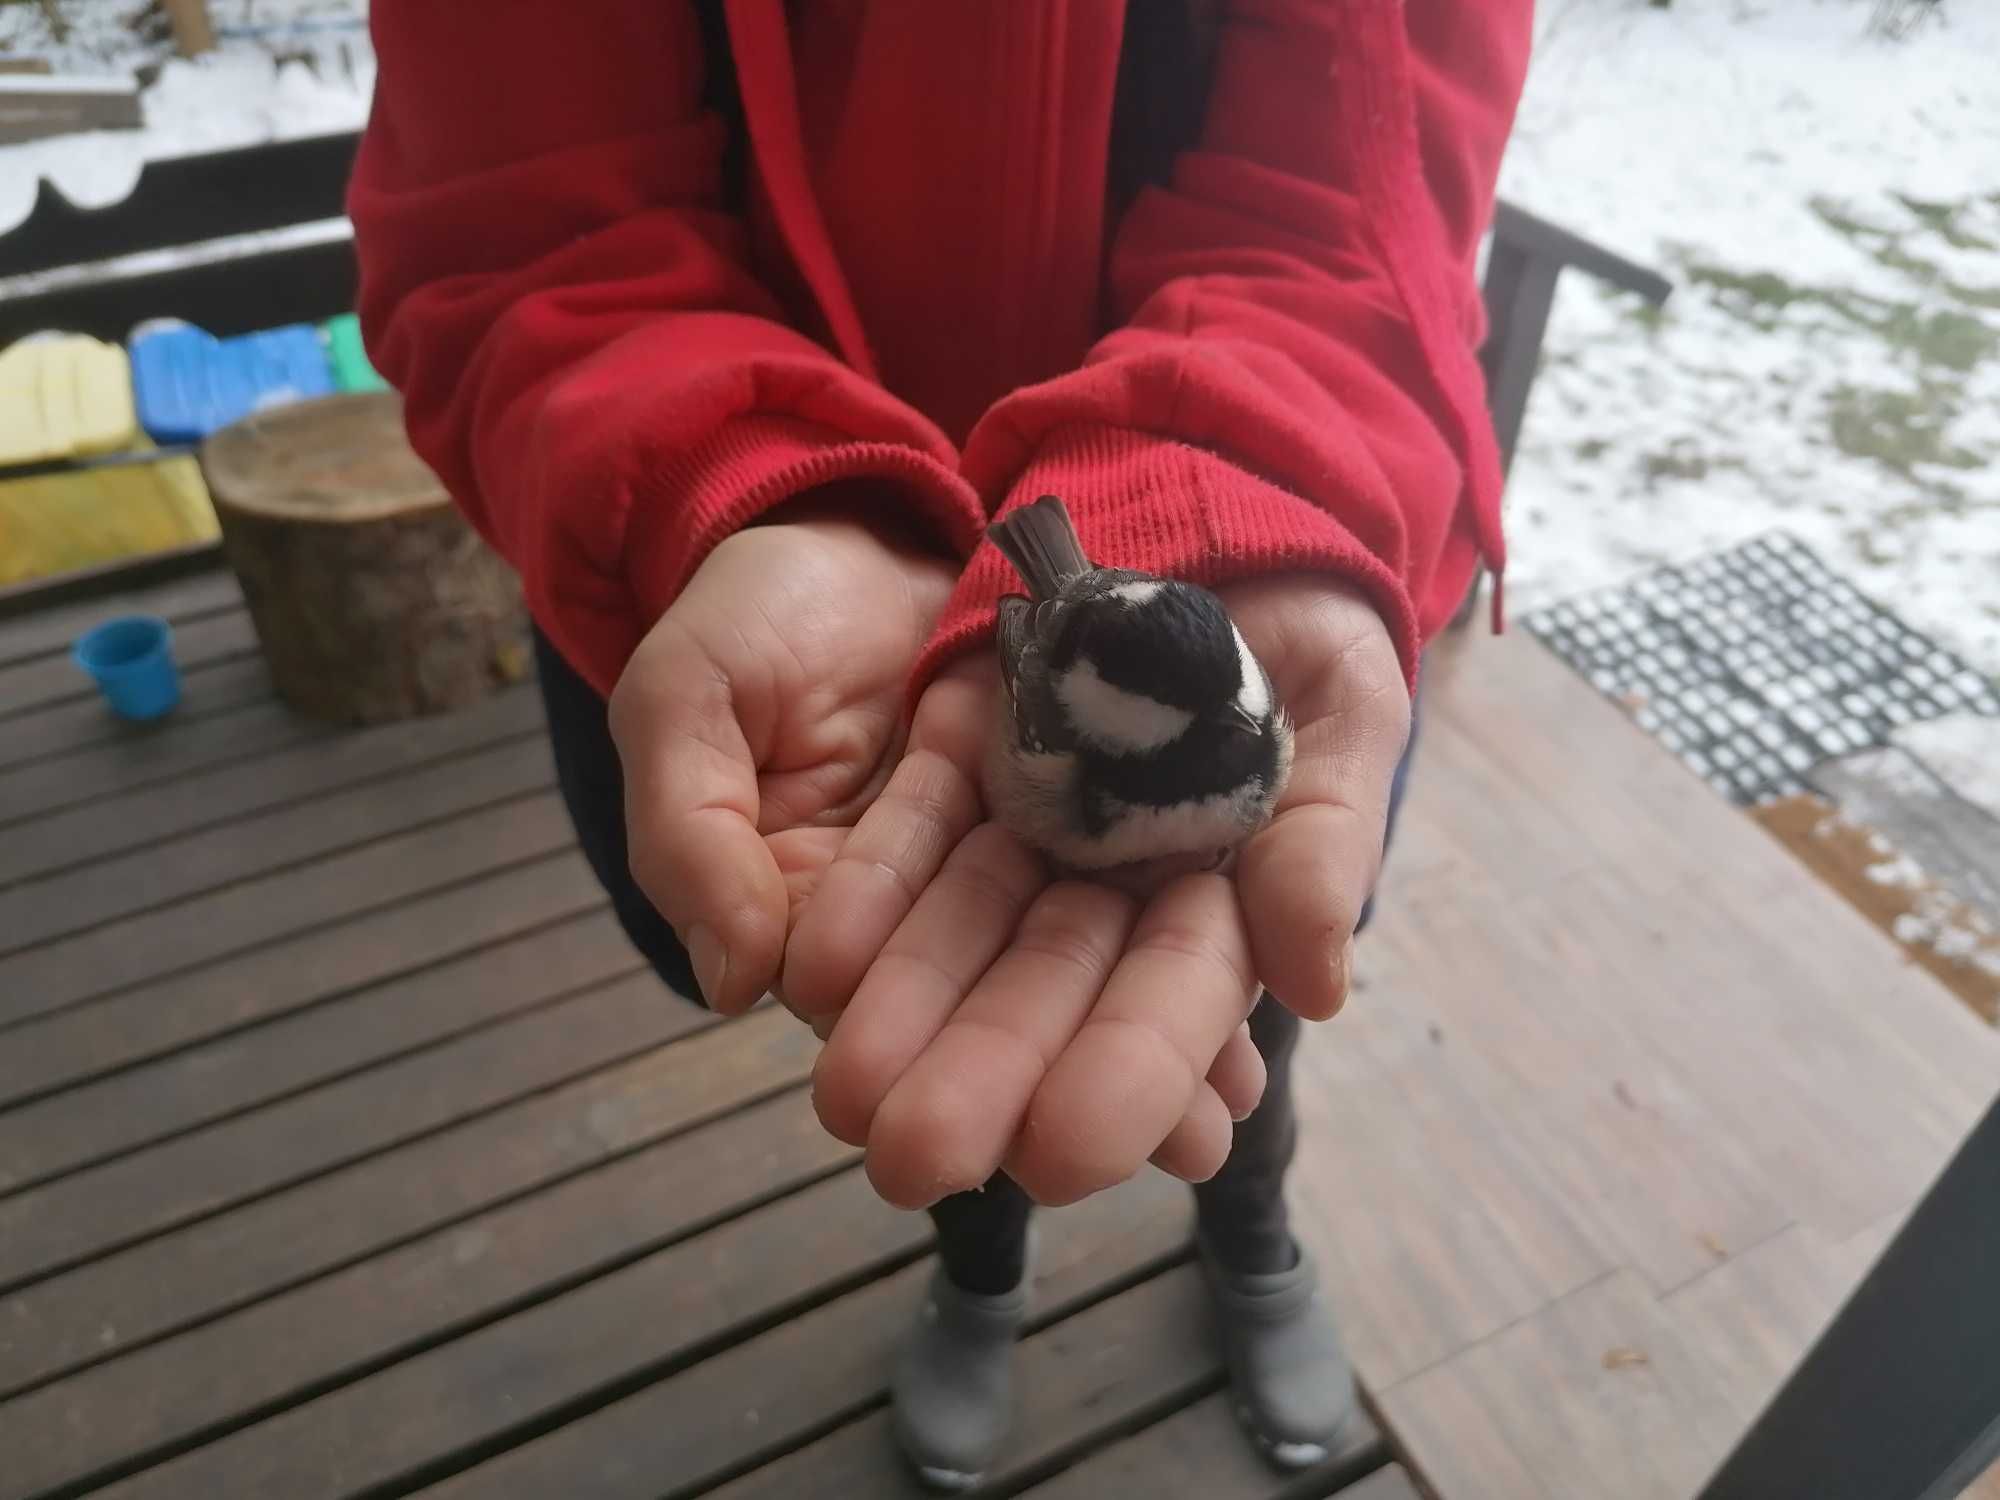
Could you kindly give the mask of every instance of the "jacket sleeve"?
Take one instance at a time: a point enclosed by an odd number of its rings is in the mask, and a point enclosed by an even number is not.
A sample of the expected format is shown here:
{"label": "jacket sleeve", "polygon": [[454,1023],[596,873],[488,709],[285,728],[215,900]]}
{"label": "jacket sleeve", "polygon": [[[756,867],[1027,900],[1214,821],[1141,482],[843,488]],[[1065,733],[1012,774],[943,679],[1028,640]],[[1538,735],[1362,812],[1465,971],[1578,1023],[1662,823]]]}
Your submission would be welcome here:
{"label": "jacket sleeve", "polygon": [[376,0],[370,11],[380,73],[348,198],[360,265],[359,314],[372,359],[403,396],[410,441],[485,537],[520,571],[530,609],[561,651],[601,691],[608,691],[639,638],[717,542],[777,504],[828,482],[871,478],[864,492],[963,557],[975,544],[984,515],[936,426],[790,325],[779,299],[752,274],[744,224],[722,208],[725,127],[703,104],[703,39],[692,5],[661,0],[595,0],[558,20],[537,0],[491,0],[477,10],[424,0]]}
{"label": "jacket sleeve", "polygon": [[[1223,9],[1200,139],[1173,164],[1170,182],[1141,195],[1116,231],[1109,284],[1111,328],[1080,369],[1010,395],[989,411],[968,440],[963,467],[989,504],[1004,511],[1046,492],[1064,496],[1093,557],[1210,583],[1298,568],[1344,576],[1377,604],[1413,684],[1422,641],[1448,617],[1479,553],[1498,568],[1497,464],[1474,352],[1484,325],[1473,269],[1527,63],[1529,0],[1241,0]],[[921,667],[925,672],[984,635],[1008,573],[990,544],[976,553]]]}

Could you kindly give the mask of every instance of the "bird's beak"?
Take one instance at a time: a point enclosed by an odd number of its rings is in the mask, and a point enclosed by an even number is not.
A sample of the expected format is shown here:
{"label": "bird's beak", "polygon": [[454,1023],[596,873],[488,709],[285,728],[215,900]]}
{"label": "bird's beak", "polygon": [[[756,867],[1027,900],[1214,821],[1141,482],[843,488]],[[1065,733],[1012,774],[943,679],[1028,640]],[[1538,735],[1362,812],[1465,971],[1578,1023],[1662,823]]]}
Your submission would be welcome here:
{"label": "bird's beak", "polygon": [[1228,728],[1255,736],[1262,733],[1262,725],[1258,719],[1239,704],[1232,703],[1221,717],[1222,723]]}

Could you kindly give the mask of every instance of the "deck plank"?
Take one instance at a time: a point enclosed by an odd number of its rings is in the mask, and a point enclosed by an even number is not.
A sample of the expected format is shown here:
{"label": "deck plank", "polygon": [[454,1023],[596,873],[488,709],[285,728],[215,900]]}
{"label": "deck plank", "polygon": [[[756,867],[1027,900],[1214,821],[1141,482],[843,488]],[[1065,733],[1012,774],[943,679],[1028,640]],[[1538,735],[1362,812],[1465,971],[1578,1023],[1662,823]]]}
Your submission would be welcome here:
{"label": "deck plank", "polygon": [[517,798],[502,806],[475,810],[268,876],[107,923],[97,930],[51,941],[0,959],[0,1024],[27,1019],[166,976],[173,976],[277,939],[367,911],[388,908],[405,899],[572,847],[574,833],[561,797],[550,790]]}
{"label": "deck plank", "polygon": [[297,936],[283,945],[255,949],[222,962],[141,986],[0,1032],[0,1103],[34,1098],[204,1040],[275,1018],[603,905],[603,893],[580,853],[569,851]]}
{"label": "deck plank", "polygon": [[[277,749],[209,767],[197,759],[163,787],[147,784],[123,743],[104,744],[85,752],[97,763],[81,804],[36,814],[0,838],[0,888],[204,830],[223,827],[258,813],[387,777],[540,729],[542,721],[540,699],[531,689],[509,690],[457,713],[340,734],[296,732]],[[198,730],[209,739],[208,719],[161,734],[162,743],[182,744]],[[296,728],[302,722],[273,704],[264,716]],[[0,822],[10,804],[4,775],[0,775]],[[223,754],[237,748],[226,733],[218,738]]]}
{"label": "deck plank", "polygon": [[[1252,1449],[1233,1413],[1227,1390],[1216,1392],[1103,1449],[1024,1493],[1031,1500],[1107,1500],[1111,1497],[1143,1497],[1147,1500],[1316,1500],[1336,1492],[1345,1497],[1364,1497],[1366,1492],[1349,1483],[1387,1457],[1380,1433],[1365,1412],[1356,1413],[1327,1462],[1297,1474],[1278,1474]],[[1392,1500],[1395,1490],[1378,1495],[1375,1500]]]}
{"label": "deck plank", "polygon": [[841,1285],[892,1269],[923,1249],[930,1230],[926,1219],[886,1208],[858,1172],[848,1172],[651,1255],[566,1293],[107,1488],[106,1500],[210,1500],[221,1495],[283,1495],[289,1500],[333,1500],[420,1478],[436,1466],[478,1454],[524,1425],[544,1422],[672,1370],[734,1332],[777,1319]]}
{"label": "deck plank", "polygon": [[1375,1472],[1353,1486],[1340,1492],[1344,1500],[1422,1500],[1420,1493],[1405,1469],[1398,1465],[1391,1465]]}
{"label": "deck plank", "polygon": [[[1742,1425],[1649,1287],[1632,1271],[1620,1271],[1546,1307],[1522,1322],[1398,1386],[1381,1397],[1386,1418],[1442,1494],[1505,1500],[1546,1500],[1555,1496],[1618,1496],[1622,1500],[1689,1500]],[[1495,1463],[1473,1434],[1503,1434],[1507,1453]],[[1461,1420],[1468,1408],[1478,1414],[1472,1423]]]}
{"label": "deck plank", "polygon": [[[1216,1388],[1222,1380],[1220,1358],[1212,1341],[1198,1269],[1184,1264],[1026,1339],[1018,1354],[1016,1431],[986,1484],[1003,1492],[1062,1466],[1109,1438],[1127,1433]],[[880,1410],[708,1493],[718,1500],[790,1500],[809,1495],[867,1496],[872,1500],[920,1500],[933,1495],[897,1453],[887,1412]]]}
{"label": "deck plank", "polygon": [[[933,1269],[925,1260],[832,1301],[423,1492],[427,1500],[533,1500],[558,1493],[568,1500],[652,1500],[696,1494],[882,1402],[894,1349]],[[1159,1174],[1150,1173],[1071,1209],[1040,1216],[1031,1307],[1031,1331],[1068,1316],[1105,1287],[1154,1269],[1187,1249],[1189,1219],[1187,1190]]]}
{"label": "deck plank", "polygon": [[66,1369],[203,1321],[798,1085],[808,1077],[815,1048],[810,1033],[782,1013],[769,1011],[704,1032],[236,1209],[189,1225],[0,1298],[0,1368],[13,1386],[24,1372]]}
{"label": "deck plank", "polygon": [[[165,719],[56,758],[32,761],[0,772],[0,827],[8,844],[26,838],[45,848],[46,828],[29,832],[21,826],[90,804],[109,795],[145,791],[152,800],[173,798],[177,780],[199,770],[241,766],[280,749],[316,741],[340,749],[345,737],[332,728],[303,719],[278,700],[261,700],[237,709],[181,722]],[[63,858],[69,852],[59,848],[53,852]]]}
{"label": "deck plank", "polygon": [[0,1286],[16,1285],[322,1173],[530,1094],[622,1061],[713,1022],[712,1014],[674,998],[649,971],[584,992],[559,1003],[148,1148],[0,1199]]}
{"label": "deck plank", "polygon": [[[12,715],[72,699],[88,699],[97,691],[65,650],[0,666],[0,724]],[[247,610],[227,610],[193,616],[172,626],[174,659],[181,668],[252,654],[259,649],[254,627]]]}
{"label": "deck plank", "polygon": [[515,801],[554,785],[553,760],[545,738],[531,731],[494,747],[425,766],[392,781],[377,781],[304,804],[293,804],[184,837],[165,849],[149,849],[0,892],[0,956],[260,876],[259,891],[269,888],[273,873],[427,824]]}
{"label": "deck plank", "polygon": [[[70,700],[0,721],[0,770],[28,761],[72,754],[108,741],[137,738],[159,733],[163,726],[136,724],[117,718],[99,698],[93,697]],[[174,716],[176,727],[192,719],[240,708],[271,697],[270,675],[261,655],[250,654],[203,664],[183,673],[183,699]]]}
{"label": "deck plank", "polygon": [[0,620],[0,663],[13,663],[37,656],[64,653],[78,636],[105,620],[122,613],[153,613],[176,624],[207,615],[242,609],[243,597],[233,572],[220,565],[183,576],[109,595],[48,605],[17,617]]}
{"label": "deck plank", "polygon": [[[10,1454],[11,1484],[20,1494],[75,1483],[184,1448],[202,1434],[305,1399],[684,1238],[771,1196],[795,1190],[859,1157],[820,1129],[804,1094],[796,1090],[747,1111],[686,1133],[188,1332],[50,1385],[0,1410],[0,1445]],[[561,1482],[540,1494],[569,1494]],[[731,1170],[713,1170],[724,1156]]]}
{"label": "deck plank", "polygon": [[368,988],[330,1004],[310,1008],[0,1113],[0,1182],[22,1186],[70,1171],[536,1008],[563,995],[633,972],[639,963],[616,920],[608,911],[596,911]]}
{"label": "deck plank", "polygon": [[1685,1341],[1697,1352],[1740,1425],[1748,1426],[1830,1320],[1864,1271],[1873,1264],[1904,1217],[1898,1213],[1844,1240],[1836,1240],[1805,1225],[1793,1225],[1759,1246],[1749,1247],[1663,1300]]}
{"label": "deck plank", "polygon": [[[1447,642],[1428,666],[1423,751],[1360,966],[1365,984],[1336,1022],[1310,1031],[1299,1054],[1304,1142],[1295,1179],[1296,1222],[1319,1253],[1360,1370],[1413,1460],[1446,1499],[1685,1495],[1724,1453],[1783,1363],[1751,1343],[1799,1336],[1811,1310],[1761,1308],[1754,1257],[1793,1234],[1841,1245],[1908,1210],[2000,1085],[2000,1035],[1981,1025],[1771,840],[1531,640]],[[1859,1258],[1842,1258],[1815,1299],[1861,1274]]]}

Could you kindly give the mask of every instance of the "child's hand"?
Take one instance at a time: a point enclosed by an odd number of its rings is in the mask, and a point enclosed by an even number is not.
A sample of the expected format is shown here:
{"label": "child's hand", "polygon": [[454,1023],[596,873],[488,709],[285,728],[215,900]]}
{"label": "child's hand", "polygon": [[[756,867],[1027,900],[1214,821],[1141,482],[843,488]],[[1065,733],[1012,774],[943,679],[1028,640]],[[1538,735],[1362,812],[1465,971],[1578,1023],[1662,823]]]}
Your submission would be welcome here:
{"label": "child's hand", "polygon": [[730,1014],[748,1007],[776,982],[790,921],[855,820],[881,788],[900,753],[899,726],[909,672],[953,583],[950,565],[890,546],[852,518],[795,512],[791,518],[748,528],[719,545],[635,652],[610,699],[610,725],[624,771],[631,870],[637,882],[683,940],[709,1005]]}
{"label": "child's hand", "polygon": [[1273,821],[1243,847],[1232,875],[1186,875],[1144,903],[1092,884],[1047,882],[1038,861],[980,812],[979,759],[996,700],[990,659],[957,667],[926,691],[902,766],[850,837],[795,927],[786,963],[787,1001],[810,1018],[840,1017],[815,1074],[815,1102],[833,1134],[868,1149],[867,1170],[885,1199],[910,1208],[979,1184],[1002,1166],[1039,1202],[1064,1203],[1123,1181],[1148,1160],[1192,1181],[1212,1175],[1229,1152],[1231,1116],[1247,1112],[1262,1091],[1262,1068],[1241,1027],[1261,984],[1306,1018],[1328,1018],[1342,1004],[1350,977],[1352,933],[1379,867],[1389,791],[1409,728],[1409,697],[1388,632],[1365,599],[1321,580],[1288,577],[1237,585],[1220,592],[1297,723],[1295,767]]}

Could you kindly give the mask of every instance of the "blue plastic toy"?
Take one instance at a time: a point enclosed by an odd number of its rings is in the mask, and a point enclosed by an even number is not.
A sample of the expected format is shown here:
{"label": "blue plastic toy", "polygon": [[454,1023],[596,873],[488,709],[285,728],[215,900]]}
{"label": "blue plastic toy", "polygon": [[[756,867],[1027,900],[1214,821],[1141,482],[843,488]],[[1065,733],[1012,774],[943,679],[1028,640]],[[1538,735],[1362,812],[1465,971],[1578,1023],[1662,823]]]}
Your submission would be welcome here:
{"label": "blue plastic toy", "polygon": [[114,712],[130,720],[150,720],[166,714],[178,704],[181,693],[180,678],[171,650],[171,632],[167,622],[154,616],[134,615],[115,618],[94,628],[75,643],[72,655],[81,668],[93,678]]}
{"label": "blue plastic toy", "polygon": [[193,443],[265,406],[329,395],[334,391],[334,377],[325,343],[317,328],[301,323],[220,340],[185,322],[157,322],[136,328],[129,342],[135,405],[140,423],[156,442],[166,445]]}

